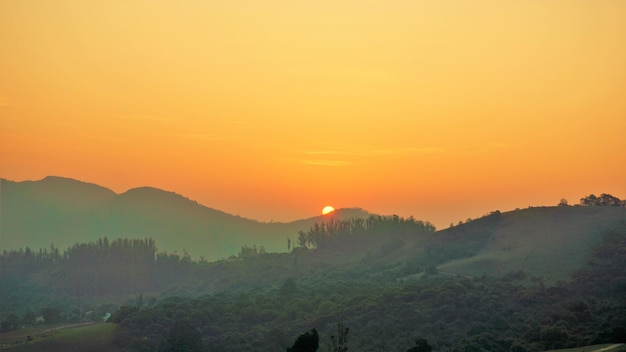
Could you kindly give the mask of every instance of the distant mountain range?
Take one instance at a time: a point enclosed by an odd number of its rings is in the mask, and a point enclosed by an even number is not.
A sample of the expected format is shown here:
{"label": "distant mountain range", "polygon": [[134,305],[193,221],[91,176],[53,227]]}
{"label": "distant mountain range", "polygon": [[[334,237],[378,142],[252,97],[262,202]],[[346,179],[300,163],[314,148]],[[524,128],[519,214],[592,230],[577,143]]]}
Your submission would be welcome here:
{"label": "distant mountain range", "polygon": [[[52,243],[62,251],[75,243],[85,243],[102,237],[153,238],[160,251],[188,253],[196,260],[203,257],[210,261],[237,255],[242,246],[262,246],[269,252],[287,252],[289,238],[293,249],[296,244],[299,231],[307,231],[312,225],[332,219],[366,218],[373,214],[358,208],[337,210],[329,215],[313,217],[287,223],[266,223],[244,218],[206,207],[178,194],[149,187],[134,188],[120,195],[101,186],[61,177],[47,177],[41,180],[17,182],[0,179],[0,250],[10,250],[28,247],[32,249],[49,248]],[[415,244],[408,243],[389,260],[411,260],[424,255],[457,258],[437,264],[440,271],[470,276],[496,276],[520,270],[551,282],[569,276],[581,266],[608,230],[626,222],[626,208],[602,206],[559,206],[554,207],[537,207],[507,212],[474,220],[415,239]],[[342,250],[342,256],[363,256],[354,246]]]}
{"label": "distant mountain range", "polygon": [[306,230],[315,223],[333,218],[368,217],[369,213],[361,209],[339,209],[330,214],[286,223],[265,223],[233,215],[207,207],[178,194],[150,187],[133,188],[120,195],[102,186],[67,178],[50,176],[41,180],[17,182],[0,179],[0,249],[7,250],[29,247],[33,249],[48,248],[53,244],[62,250],[77,242],[82,243],[92,241],[105,236],[111,239],[120,237],[137,238],[150,237],[156,240],[159,250],[187,252],[196,260],[202,256],[209,260],[215,260],[237,254],[243,245],[263,247],[268,251],[286,252],[288,237],[294,243],[299,230]]}

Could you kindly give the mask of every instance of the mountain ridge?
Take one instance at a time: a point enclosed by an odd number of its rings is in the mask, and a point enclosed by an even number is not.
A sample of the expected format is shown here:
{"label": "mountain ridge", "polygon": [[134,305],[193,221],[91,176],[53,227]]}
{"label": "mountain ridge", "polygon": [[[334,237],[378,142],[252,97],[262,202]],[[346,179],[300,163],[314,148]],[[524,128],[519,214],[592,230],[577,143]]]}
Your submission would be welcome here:
{"label": "mountain ridge", "polygon": [[269,251],[287,251],[287,238],[295,239],[299,230],[305,230],[314,223],[330,218],[365,217],[371,215],[362,209],[339,209],[332,214],[285,222],[275,222],[267,223],[231,214],[205,206],[178,193],[147,186],[132,188],[119,194],[105,187],[65,177],[49,176],[37,181],[14,181],[0,179],[1,218],[0,225],[0,249],[16,249],[21,247],[46,248],[51,244],[63,248],[77,242],[89,242],[101,237],[152,237],[161,245],[160,250],[173,251],[186,251],[194,257],[203,256],[210,259],[217,259],[235,255],[243,245],[254,245],[263,246]]}

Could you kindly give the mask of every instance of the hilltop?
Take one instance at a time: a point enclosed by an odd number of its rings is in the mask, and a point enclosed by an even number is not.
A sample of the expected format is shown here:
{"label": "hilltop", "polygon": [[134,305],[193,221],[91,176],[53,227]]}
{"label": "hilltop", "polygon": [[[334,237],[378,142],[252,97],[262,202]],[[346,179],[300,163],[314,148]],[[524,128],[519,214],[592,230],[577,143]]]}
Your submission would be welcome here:
{"label": "hilltop", "polygon": [[[496,224],[490,228],[491,234],[480,249],[470,257],[452,260],[440,266],[439,270],[478,277],[482,275],[495,276],[502,276],[508,273],[523,272],[535,277],[543,279],[545,283],[554,283],[560,280],[567,280],[574,272],[582,267],[602,240],[602,233],[626,221],[626,207],[558,206],[556,207],[536,207],[498,214]],[[442,231],[441,235],[451,237],[456,233],[471,232],[480,224],[480,219],[460,226]]]}

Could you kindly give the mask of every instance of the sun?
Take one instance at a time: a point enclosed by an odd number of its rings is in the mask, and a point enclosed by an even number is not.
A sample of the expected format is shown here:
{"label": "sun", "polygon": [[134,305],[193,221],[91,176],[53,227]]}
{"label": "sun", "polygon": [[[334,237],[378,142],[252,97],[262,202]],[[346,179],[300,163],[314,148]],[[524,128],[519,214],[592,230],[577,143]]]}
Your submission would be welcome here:
{"label": "sun", "polygon": [[322,215],[325,215],[331,213],[335,211],[334,207],[330,206],[325,206],[322,210]]}

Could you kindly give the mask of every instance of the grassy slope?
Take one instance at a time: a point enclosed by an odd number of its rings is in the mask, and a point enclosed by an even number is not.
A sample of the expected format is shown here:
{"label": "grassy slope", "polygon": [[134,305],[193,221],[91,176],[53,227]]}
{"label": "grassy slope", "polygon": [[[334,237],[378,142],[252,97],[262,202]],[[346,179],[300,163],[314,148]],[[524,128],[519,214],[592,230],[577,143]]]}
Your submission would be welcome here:
{"label": "grassy slope", "polygon": [[452,261],[440,266],[440,270],[466,275],[477,276],[485,275],[498,276],[522,270],[533,277],[542,277],[545,283],[552,283],[567,278],[584,264],[595,247],[602,239],[603,232],[626,219],[626,208],[592,207],[541,207],[503,213],[492,238],[476,256]]}
{"label": "grassy slope", "polygon": [[[107,352],[118,352],[121,350],[112,343],[113,333],[117,325],[113,324],[102,323],[92,325],[72,327],[55,330],[50,331],[46,329],[26,329],[13,332],[11,336],[5,336],[4,342],[0,346],[0,350],[6,350],[14,352],[27,351],[31,352],[80,351]],[[34,340],[26,342],[26,336],[32,336]],[[12,342],[18,342],[8,344],[6,337],[10,337]]]}

